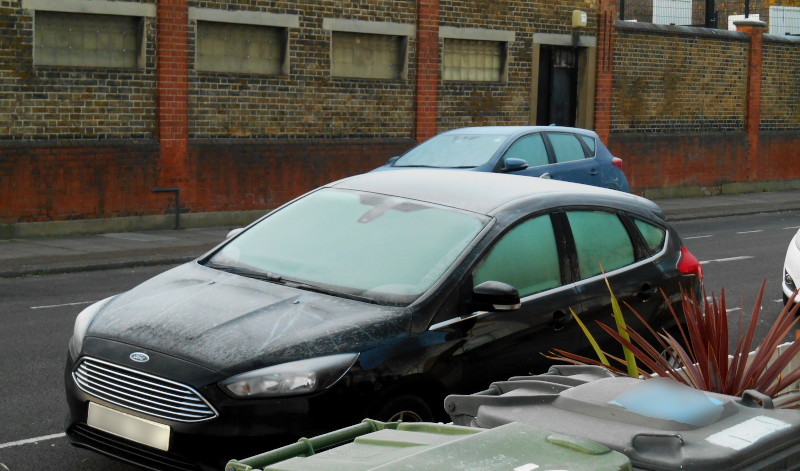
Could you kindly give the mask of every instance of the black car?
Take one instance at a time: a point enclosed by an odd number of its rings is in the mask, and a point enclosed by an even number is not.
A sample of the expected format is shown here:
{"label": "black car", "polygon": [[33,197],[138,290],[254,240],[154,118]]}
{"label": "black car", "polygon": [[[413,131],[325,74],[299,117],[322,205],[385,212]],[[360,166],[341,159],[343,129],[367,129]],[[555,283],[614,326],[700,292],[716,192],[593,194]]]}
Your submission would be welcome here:
{"label": "black car", "polygon": [[437,170],[374,172],[336,182],[306,194],[262,218],[200,258],[156,276],[133,289],[90,306],[78,316],[65,370],[68,404],[67,435],[73,444],[152,469],[194,469],[198,462],[219,468],[226,459],[248,456],[273,444],[350,425],[363,418],[415,420],[446,419],[441,400],[449,393],[470,393],[494,380],[545,371],[549,361],[541,354],[556,347],[584,354],[589,344],[569,311],[581,312],[584,321],[610,316],[610,300],[600,265],[620,301],[628,303],[658,328],[675,327],[660,289],[676,304],[680,285],[697,291],[702,271],[654,202],[629,194],[590,186],[509,175]]}

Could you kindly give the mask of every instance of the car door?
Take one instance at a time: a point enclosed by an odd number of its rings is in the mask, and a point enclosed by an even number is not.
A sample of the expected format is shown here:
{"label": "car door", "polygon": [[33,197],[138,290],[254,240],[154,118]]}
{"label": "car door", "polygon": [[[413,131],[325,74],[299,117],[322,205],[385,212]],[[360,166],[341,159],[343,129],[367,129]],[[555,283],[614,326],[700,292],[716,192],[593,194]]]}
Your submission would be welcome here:
{"label": "car door", "polygon": [[[606,282],[606,277],[615,296],[619,302],[626,320],[635,327],[639,327],[630,307],[647,319],[663,307],[663,302],[659,289],[664,281],[664,276],[651,255],[663,245],[666,232],[662,228],[640,221],[636,222],[627,216],[610,211],[588,209],[566,211],[565,216],[574,246],[576,283],[582,309],[581,315],[587,319],[598,319],[610,326],[614,327],[610,302],[610,294]],[[637,223],[649,232],[644,238],[637,227]],[[608,335],[602,332],[601,337],[608,339]]]}
{"label": "car door", "polygon": [[554,164],[549,171],[551,179],[567,181],[597,186],[601,183],[599,173],[598,162],[588,150],[586,146],[579,137],[572,133],[564,132],[544,132],[547,143],[552,151]]}
{"label": "car door", "polygon": [[[581,335],[570,315],[570,308],[578,309],[578,299],[575,285],[566,282],[565,273],[569,266],[564,251],[564,242],[559,228],[555,227],[550,214],[543,214],[519,223],[504,234],[483,256],[466,280],[469,290],[486,281],[500,281],[514,286],[520,293],[521,307],[516,310],[501,312],[489,312],[458,324],[452,334],[461,335],[461,343],[452,356],[462,368],[466,388],[485,388],[490,381],[504,380],[515,375],[525,375],[545,372],[550,361],[542,355],[555,347],[563,348],[573,344]],[[474,313],[474,308],[465,302],[461,315],[467,317]]]}
{"label": "car door", "polygon": [[548,150],[547,145],[542,133],[535,133],[526,135],[519,138],[507,148],[497,167],[498,172],[506,168],[505,161],[512,158],[524,160],[528,165],[527,169],[514,172],[514,174],[529,176],[540,176],[544,174],[551,174],[554,166],[552,158]]}

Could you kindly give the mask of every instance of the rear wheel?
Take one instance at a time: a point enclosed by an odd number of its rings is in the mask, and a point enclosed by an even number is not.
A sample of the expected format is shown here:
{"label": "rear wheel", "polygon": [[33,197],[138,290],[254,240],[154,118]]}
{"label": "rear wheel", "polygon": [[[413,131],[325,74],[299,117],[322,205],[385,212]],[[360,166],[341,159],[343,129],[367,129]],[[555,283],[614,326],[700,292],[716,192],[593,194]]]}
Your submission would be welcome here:
{"label": "rear wheel", "polygon": [[399,395],[401,396],[391,397],[382,404],[378,406],[375,416],[378,420],[389,422],[399,421],[408,422],[430,422],[434,421],[434,416],[429,405],[422,398],[412,395]]}

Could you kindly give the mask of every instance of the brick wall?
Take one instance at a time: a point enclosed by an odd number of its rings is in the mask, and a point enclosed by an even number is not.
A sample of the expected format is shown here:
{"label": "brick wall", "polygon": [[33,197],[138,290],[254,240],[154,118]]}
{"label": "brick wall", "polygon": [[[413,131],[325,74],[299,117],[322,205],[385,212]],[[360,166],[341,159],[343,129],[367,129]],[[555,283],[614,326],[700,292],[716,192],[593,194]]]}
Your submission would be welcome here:
{"label": "brick wall", "polygon": [[157,185],[159,149],[156,141],[85,141],[35,143],[27,142],[12,146],[0,145],[0,223],[31,222],[159,214],[166,210],[168,205],[164,198],[154,196],[150,190]]}
{"label": "brick wall", "polygon": [[515,41],[508,46],[508,83],[498,83],[455,81],[442,81],[439,90],[438,117],[437,126],[439,131],[468,126],[493,125],[530,125],[530,113],[532,66],[532,46],[534,33],[571,34],[573,30],[571,26],[572,11],[578,9],[588,12],[589,22],[584,34],[594,35],[597,27],[597,1],[559,0],[544,2],[535,2],[480,0],[467,2],[454,0],[440,0],[440,26],[480,28],[515,32]]}
{"label": "brick wall", "polygon": [[700,34],[685,34],[680,31],[694,28],[655,28],[651,25],[618,24],[614,56],[614,84],[612,118],[612,133],[698,133],[742,130],[744,121],[743,103],[746,83],[748,44],[745,37],[710,37]]}
{"label": "brick wall", "polygon": [[773,36],[765,36],[763,60],[761,122],[761,131],[800,131],[800,92],[797,87],[800,82],[800,43],[782,40]]}
{"label": "brick wall", "polygon": [[[330,77],[330,31],[321,29],[324,18],[402,23],[414,25],[416,21],[416,2],[410,0],[386,2],[366,0],[315,0],[262,2],[230,1],[190,1],[190,6],[209,9],[238,10],[298,15],[301,27],[289,29],[290,57],[290,75],[262,76],[242,74],[199,72],[190,66],[190,138],[218,138],[222,137],[261,138],[379,137],[392,138],[413,136],[415,84],[413,67],[409,68],[408,78],[399,80],[383,80]],[[190,58],[194,56],[195,25],[190,23]],[[415,44],[413,36],[409,41],[409,64],[415,63]]]}
{"label": "brick wall", "polygon": [[[145,68],[141,70],[135,70],[33,66],[33,11],[21,9],[21,1],[0,1],[0,120],[0,141],[33,141],[59,139],[135,139],[155,137],[155,19],[146,19],[144,27],[147,47]],[[155,0],[147,0],[139,3],[155,3]]]}

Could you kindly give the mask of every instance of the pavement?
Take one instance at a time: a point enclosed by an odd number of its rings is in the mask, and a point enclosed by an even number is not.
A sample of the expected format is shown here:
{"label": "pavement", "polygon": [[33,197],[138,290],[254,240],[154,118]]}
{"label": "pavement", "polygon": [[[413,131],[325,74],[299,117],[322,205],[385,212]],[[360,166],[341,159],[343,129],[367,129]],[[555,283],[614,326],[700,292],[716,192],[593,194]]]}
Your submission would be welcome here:
{"label": "pavement", "polygon": [[[176,264],[193,260],[223,241],[233,226],[177,230],[165,230],[22,239],[0,239],[0,278],[4,278],[142,266]],[[743,194],[664,199],[653,200],[665,211],[668,221],[675,221],[762,213],[800,210],[800,190]]]}

